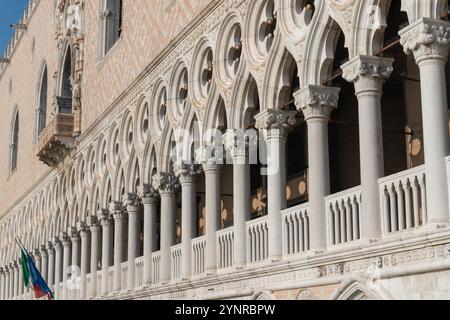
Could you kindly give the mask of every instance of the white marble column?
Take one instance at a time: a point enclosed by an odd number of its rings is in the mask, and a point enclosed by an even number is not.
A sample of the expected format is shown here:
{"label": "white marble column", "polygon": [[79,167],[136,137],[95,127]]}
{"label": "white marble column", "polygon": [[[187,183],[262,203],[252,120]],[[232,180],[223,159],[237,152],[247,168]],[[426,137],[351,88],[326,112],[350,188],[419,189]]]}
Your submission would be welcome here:
{"label": "white marble column", "polygon": [[161,252],[160,273],[160,280],[162,284],[166,284],[170,282],[171,278],[171,247],[174,245],[176,237],[175,230],[176,204],[175,193],[178,187],[178,179],[173,174],[165,173],[159,173],[153,177],[153,185],[156,190],[158,190],[161,198],[161,233],[160,237],[161,247],[160,254]]}
{"label": "white marble column", "polygon": [[[244,267],[247,262],[247,237],[246,222],[251,220],[250,196],[251,190],[251,183],[250,171],[248,138],[243,130],[229,130],[224,136],[225,145],[227,150],[230,154],[233,162],[233,213],[234,237],[233,256],[234,265],[239,268]],[[257,148],[255,148],[254,152],[257,152]]]}
{"label": "white marble column", "polygon": [[55,299],[60,300],[62,300],[62,293],[60,289],[60,283],[62,282],[63,276],[62,277],[63,271],[63,247],[61,242],[58,237],[54,237],[53,240],[53,247],[55,251],[55,271],[54,278],[55,282],[54,283]]}
{"label": "white marble column", "polygon": [[3,268],[0,268],[0,301],[6,300],[5,299],[5,273]]}
{"label": "white marble column", "polygon": [[308,191],[310,210],[308,214],[310,227],[310,249],[315,250],[322,250],[326,248],[327,244],[326,212],[325,199],[330,193],[329,141],[328,136],[328,125],[332,111],[338,107],[338,101],[340,88],[336,88],[310,85],[294,94],[298,110],[303,112],[307,125],[308,135],[308,157],[309,161],[308,180]]}
{"label": "white marble column", "polygon": [[269,258],[274,261],[282,259],[282,230],[281,211],[285,209],[287,205],[286,196],[286,146],[289,130],[296,124],[296,112],[274,109],[263,111],[256,116],[256,128],[260,130],[264,136],[267,146],[267,170],[268,216]]}
{"label": "white marble column", "polygon": [[23,294],[24,294],[24,290],[23,273],[21,261],[21,258],[19,258],[17,259],[18,271],[18,275],[19,279],[18,280],[18,297],[19,295],[21,299]]}
{"label": "white marble column", "polygon": [[[91,246],[90,229],[86,223],[82,222],[77,225],[77,228],[80,235],[81,241],[81,249],[80,272],[80,281],[81,279],[79,298],[84,301],[87,297],[87,275],[90,268],[90,252]],[[92,282],[92,277],[96,277],[96,273],[93,275],[91,275],[91,280]]]}
{"label": "white marble column", "polygon": [[90,298],[95,298],[97,295],[97,287],[102,284],[97,284],[98,264],[99,266],[101,247],[101,233],[102,229],[96,216],[90,216],[87,223],[90,229],[91,235],[91,241],[90,258],[89,262],[90,264],[89,268],[91,276],[90,282],[89,295]]}
{"label": "white marble column", "polygon": [[60,236],[63,248],[63,261],[62,278],[63,282],[62,295],[62,300],[69,300],[68,279],[68,275],[71,271],[69,267],[71,266],[72,254],[72,243],[71,243],[69,235],[67,233],[63,232]]}
{"label": "white marble column", "polygon": [[37,268],[40,273],[41,271],[41,261],[40,250],[38,249],[34,249],[33,252],[33,256],[36,267]]}
{"label": "white marble column", "polygon": [[143,282],[145,287],[150,287],[152,282],[152,254],[157,250],[157,212],[159,197],[158,191],[149,184],[145,184],[140,186],[138,191],[144,207],[144,239],[143,243],[144,259],[144,278]]}
{"label": "white marble column", "polygon": [[9,300],[10,296],[9,291],[10,293],[10,270],[9,265],[7,265],[4,270],[5,270],[5,277],[4,294],[5,300]]}
{"label": "white marble column", "polygon": [[383,134],[382,129],[381,99],[385,80],[389,78],[393,70],[394,59],[360,55],[354,58],[342,66],[343,74],[343,78],[349,82],[354,83],[355,91],[358,101],[360,144],[360,156],[362,195],[361,228],[361,238],[365,239],[376,238],[381,235],[380,197],[378,180],[384,176]]}
{"label": "white marble column", "polygon": [[67,295],[68,299],[73,300],[77,300],[78,287],[76,284],[78,279],[80,275],[80,256],[81,240],[80,235],[76,227],[72,227],[70,230],[70,236],[72,245],[71,254],[72,252],[71,260],[71,264],[69,269],[71,276],[70,275],[71,283],[67,289]]}
{"label": "white marble column", "polygon": [[40,249],[41,261],[41,272],[40,272],[43,278],[47,283],[48,279],[48,253],[46,248],[45,245],[42,245]]}
{"label": "white marble column", "polygon": [[8,277],[7,288],[7,298],[8,300],[12,300],[13,296],[13,286],[14,274],[14,270],[12,265],[11,262],[8,266],[7,272]]}
{"label": "white marble column", "polygon": [[217,237],[216,234],[219,229],[220,231],[221,213],[221,190],[220,181],[222,166],[222,164],[216,162],[223,159],[205,159],[203,162],[203,170],[205,174],[205,211],[206,209],[205,224],[206,247],[205,254],[205,271],[209,274],[214,274],[217,269],[217,248],[216,241]]}
{"label": "white marble column", "polygon": [[192,263],[191,259],[192,251],[191,240],[195,237],[196,225],[196,175],[200,173],[201,169],[199,165],[192,164],[180,161],[175,164],[174,171],[180,182],[182,195],[182,224],[181,228],[182,232],[181,236],[182,248],[181,276],[183,280],[189,280],[192,275],[191,266],[192,268]]}
{"label": "white marble column", "polygon": [[131,291],[135,289],[135,260],[139,257],[140,253],[140,236],[141,218],[140,214],[141,204],[140,200],[137,194],[133,193],[127,193],[123,198],[123,204],[125,205],[128,212],[128,270],[127,274],[128,278],[127,284],[128,288],[122,288]]}
{"label": "white marble column", "polygon": [[112,201],[109,206],[109,211],[112,215],[114,219],[114,292],[120,292],[121,290],[127,288],[121,288],[122,264],[125,260],[126,245],[126,241],[127,223],[128,215],[126,209],[121,201]]}
{"label": "white marble column", "polygon": [[13,296],[14,300],[16,300],[18,299],[19,287],[19,266],[16,260],[12,264],[14,272],[14,279],[13,292]]}
{"label": "white marble column", "polygon": [[47,246],[48,258],[48,265],[47,282],[50,289],[54,290],[56,290],[51,288],[54,287],[55,281],[54,283],[55,275],[55,250],[54,250],[52,242],[48,242]]}
{"label": "white marble column", "polygon": [[113,263],[113,231],[114,221],[111,215],[108,210],[102,209],[98,213],[98,219],[102,227],[102,278],[101,291],[102,295],[108,295],[109,289],[113,290],[109,286],[108,277],[109,269]]}
{"label": "white marble column", "polygon": [[426,200],[428,219],[429,224],[448,223],[450,219],[449,211],[447,173],[445,159],[449,154],[448,104],[446,76],[446,64],[448,60],[450,37],[450,22],[426,18],[422,18],[400,31],[401,42],[407,54],[413,53],[420,70],[423,127],[426,180]]}

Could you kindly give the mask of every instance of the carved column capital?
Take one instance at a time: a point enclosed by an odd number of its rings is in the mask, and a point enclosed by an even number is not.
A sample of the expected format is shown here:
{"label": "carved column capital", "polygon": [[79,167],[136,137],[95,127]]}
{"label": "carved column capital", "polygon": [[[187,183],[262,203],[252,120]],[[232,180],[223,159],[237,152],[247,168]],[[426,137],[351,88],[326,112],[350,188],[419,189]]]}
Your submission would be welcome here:
{"label": "carved column capital", "polygon": [[429,18],[421,18],[399,32],[400,38],[401,36],[400,42],[403,47],[406,54],[410,54],[413,53],[417,63],[420,65],[423,61],[430,60],[436,60],[447,61],[448,59],[450,39],[450,22],[441,20],[437,20]]}
{"label": "carved column capital", "polygon": [[383,86],[385,82],[391,75],[393,71],[393,65],[394,59],[372,56],[366,56],[360,55],[355,57],[343,65],[341,68],[343,72],[343,77],[346,81],[354,83],[357,96],[364,94],[376,94],[381,95],[383,90]]}
{"label": "carved column capital", "polygon": [[113,220],[112,216],[108,210],[106,209],[100,209],[99,211],[98,209],[97,216],[98,220],[102,227],[109,227],[113,226]]}
{"label": "carved column capital", "polygon": [[48,258],[48,253],[47,249],[45,245],[41,245],[40,250],[40,254],[42,258]]}
{"label": "carved column capital", "polygon": [[60,239],[58,238],[60,237],[53,237],[52,242],[53,248],[57,251],[62,249],[62,243]]}
{"label": "carved column capital", "polygon": [[297,122],[296,118],[297,112],[295,111],[288,111],[276,109],[270,109],[262,112],[255,116],[256,123],[255,128],[259,130],[263,130],[267,131],[268,138],[278,138],[286,140],[289,132],[291,128],[295,126]]}
{"label": "carved column capital", "polygon": [[156,204],[159,198],[159,194],[157,190],[150,184],[144,184],[138,187],[138,194],[141,199],[143,204],[146,205]]}
{"label": "carved column capital", "polygon": [[51,255],[55,254],[55,252],[53,244],[50,240],[47,244],[47,251],[49,255]]}
{"label": "carved column capital", "polygon": [[179,180],[181,184],[192,183],[196,182],[196,175],[201,174],[202,170],[202,168],[200,165],[192,163],[188,163],[184,161],[178,161],[174,166],[174,171],[175,175]]}
{"label": "carved column capital", "polygon": [[90,234],[90,230],[89,225],[85,222],[81,222],[77,224],[77,229],[81,238],[85,238]]}
{"label": "carved column capital", "polygon": [[118,220],[123,220],[127,219],[128,215],[127,211],[122,202],[118,201],[112,201],[109,205],[109,211],[112,215],[115,221]]}
{"label": "carved column capital", "polygon": [[179,183],[178,179],[174,174],[168,173],[157,173],[153,178],[153,187],[157,190],[158,190],[161,195],[171,194],[175,192],[179,187]]}
{"label": "carved column capital", "polygon": [[91,231],[92,232],[97,232],[101,231],[101,226],[98,218],[96,217],[98,216],[89,216],[87,219],[87,225]]}
{"label": "carved column capital", "polygon": [[70,238],[68,234],[69,233],[63,232],[62,232],[59,237],[64,248],[65,247],[69,247],[71,244]]}
{"label": "carved column capital", "polygon": [[[257,136],[254,140],[245,130],[231,129],[226,132],[223,136],[223,140],[225,144],[225,148],[230,154],[233,159],[233,164],[246,164],[248,160],[249,156],[249,152],[250,140],[257,142]],[[257,150],[257,148],[254,149]]]}
{"label": "carved column capital", "polygon": [[69,235],[72,243],[76,242],[80,242],[81,240],[80,235],[76,227],[70,227],[68,233]]}
{"label": "carved column capital", "polygon": [[315,85],[310,85],[294,93],[295,101],[298,110],[303,112],[306,121],[315,120],[324,120],[329,121],[332,111],[338,107],[339,94],[341,89],[339,88]]}
{"label": "carved column capital", "polygon": [[139,210],[139,206],[140,208],[141,201],[137,193],[128,193],[124,195],[122,201],[123,203],[126,207],[129,213],[137,213]]}

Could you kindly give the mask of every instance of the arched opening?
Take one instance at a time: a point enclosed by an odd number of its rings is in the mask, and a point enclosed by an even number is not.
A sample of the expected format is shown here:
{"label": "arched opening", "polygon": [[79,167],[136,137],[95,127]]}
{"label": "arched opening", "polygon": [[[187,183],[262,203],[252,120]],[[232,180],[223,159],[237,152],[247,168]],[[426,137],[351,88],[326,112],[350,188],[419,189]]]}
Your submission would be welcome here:
{"label": "arched opening", "polygon": [[331,194],[337,193],[360,185],[360,163],[359,140],[359,124],[358,101],[355,95],[354,85],[344,80],[341,76],[337,76],[341,71],[341,66],[350,59],[348,50],[345,46],[345,38],[344,34],[336,24],[335,27],[339,29],[339,35],[336,39],[334,45],[334,57],[330,77],[327,82],[328,85],[341,88],[339,96],[338,108],[332,112],[329,124],[329,144],[330,166],[330,184]]}
{"label": "arched opening", "polygon": [[60,94],[57,98],[58,109],[59,113],[68,114],[72,113],[72,63],[71,48],[72,47],[68,46],[64,59],[62,73],[61,75],[62,77],[61,81]]}
{"label": "arched opening", "polygon": [[[286,199],[288,208],[296,206],[306,202],[308,199],[307,193],[308,159],[308,141],[307,126],[302,116],[298,113],[296,125],[290,130],[286,146]],[[298,66],[292,55],[286,50],[285,54],[286,56],[283,68],[283,73],[287,78],[284,85],[281,89],[279,100],[279,107],[285,110],[292,111],[296,111],[294,93],[300,89],[300,82],[298,74]]]}
{"label": "arched opening", "polygon": [[10,169],[11,173],[17,169],[18,158],[19,140],[19,113],[20,112],[16,111],[13,121],[11,133],[10,155]]}
{"label": "arched opening", "polygon": [[37,127],[37,131],[38,137],[46,127],[47,107],[47,103],[48,83],[48,79],[47,68],[45,65],[41,76],[40,81],[39,95],[37,113],[37,120],[38,122]]}

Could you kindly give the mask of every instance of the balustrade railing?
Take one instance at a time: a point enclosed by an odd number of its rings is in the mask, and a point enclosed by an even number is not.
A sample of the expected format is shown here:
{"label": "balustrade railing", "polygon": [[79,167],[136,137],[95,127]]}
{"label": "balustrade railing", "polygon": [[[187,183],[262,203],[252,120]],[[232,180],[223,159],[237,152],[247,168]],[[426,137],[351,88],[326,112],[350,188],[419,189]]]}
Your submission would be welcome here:
{"label": "balustrade railing", "polygon": [[114,266],[112,266],[108,268],[108,292],[110,293],[114,292]]}
{"label": "balustrade railing", "polygon": [[182,249],[181,244],[177,244],[179,245],[172,246],[171,249],[171,279],[173,280],[177,280],[181,278],[182,258]]}
{"label": "balustrade railing", "polygon": [[101,295],[102,291],[102,270],[98,270],[97,273],[97,285],[96,292],[97,296]]}
{"label": "balustrade railing", "polygon": [[357,187],[352,189],[330,196],[325,199],[326,203],[327,221],[328,245],[335,245],[342,244],[361,239],[360,238],[361,230],[360,220],[361,222],[362,194],[362,187]]}
{"label": "balustrade railing", "polygon": [[144,257],[140,257],[135,259],[135,288],[141,288],[144,284]]}
{"label": "balustrade railing", "polygon": [[123,262],[121,265],[121,278],[120,276],[121,282],[121,290],[127,290],[128,286],[128,262]]}
{"label": "balustrade railing", "polygon": [[309,217],[309,203],[282,211],[282,223],[283,245],[283,255],[289,255],[296,254],[310,250],[310,240]]}
{"label": "balustrade railing", "polygon": [[384,234],[393,233],[418,227],[426,223],[427,219],[426,190],[425,168],[422,166],[401,173],[384,178],[379,180],[381,204],[381,214],[383,230]]}
{"label": "balustrade railing", "polygon": [[266,260],[268,257],[268,230],[267,215],[258,219],[251,221],[247,222],[246,231],[247,229],[247,251],[248,263],[254,263]]}
{"label": "balustrade railing", "polygon": [[448,190],[448,194],[449,206],[450,208],[450,156],[445,159],[446,160],[447,168],[447,176]]}
{"label": "balustrade railing", "polygon": [[216,235],[217,235],[217,264],[219,269],[224,269],[232,267],[234,262],[234,255],[233,257],[234,249],[234,229],[235,228],[231,227],[226,229],[218,231]]}
{"label": "balustrade railing", "polygon": [[160,281],[160,268],[161,256],[160,251],[159,251],[152,254],[152,282],[155,283],[159,283]]}
{"label": "balustrade railing", "polygon": [[207,237],[203,236],[192,240],[192,269],[193,275],[199,275],[204,273],[205,271],[205,258],[206,242],[206,238]]}

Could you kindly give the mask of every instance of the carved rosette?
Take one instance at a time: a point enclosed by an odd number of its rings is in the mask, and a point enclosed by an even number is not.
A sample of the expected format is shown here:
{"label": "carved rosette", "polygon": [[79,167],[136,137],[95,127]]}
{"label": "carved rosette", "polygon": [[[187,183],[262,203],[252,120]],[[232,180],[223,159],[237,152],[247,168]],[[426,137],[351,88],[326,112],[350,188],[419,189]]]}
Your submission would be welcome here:
{"label": "carved rosette", "polygon": [[100,223],[102,227],[109,227],[113,226],[113,219],[110,213],[107,209],[100,209],[97,213],[98,220]]}
{"label": "carved rosette", "polygon": [[297,112],[293,111],[288,111],[277,109],[271,109],[262,112],[255,117],[256,121],[255,129],[262,130],[266,130],[269,136],[279,136],[280,138],[287,139],[288,134],[291,129],[295,126],[297,122],[296,118]]}
{"label": "carved rosette", "polygon": [[434,59],[435,60],[444,60],[445,62],[448,60],[448,56],[450,40],[450,22],[425,18],[421,18],[399,32],[401,38],[400,42],[403,47],[406,54],[410,54],[413,53],[418,64],[426,60]]}
{"label": "carved rosette", "polygon": [[149,205],[156,204],[159,198],[159,194],[157,190],[150,184],[145,184],[138,187],[138,194],[141,199],[142,199],[142,203],[145,205]]}
{"label": "carved rosette", "polygon": [[109,211],[112,215],[115,221],[118,220],[123,220],[127,219],[128,215],[127,211],[123,203],[119,201],[112,201],[109,205]]}
{"label": "carved rosette", "polygon": [[324,120],[329,121],[331,114],[338,106],[339,95],[341,88],[328,87],[324,86],[311,85],[293,94],[295,98],[295,103],[299,111],[303,112],[306,121],[315,120]]}
{"label": "carved rosette", "polygon": [[157,173],[153,178],[153,187],[157,190],[159,190],[160,195],[173,194],[179,187],[179,181],[177,177],[173,174],[169,173]]}
{"label": "carved rosette", "polygon": [[174,171],[176,178],[177,176],[181,184],[182,185],[188,183],[193,183],[196,181],[196,177],[197,175],[202,173],[202,168],[200,165],[192,163],[188,163],[183,161],[178,161],[174,166]]}
{"label": "carved rosette", "polygon": [[360,55],[352,59],[341,67],[344,79],[349,82],[353,82],[355,86],[356,95],[365,94],[382,94],[384,82],[390,77],[393,71],[393,65],[394,59],[371,56],[366,56]]}

